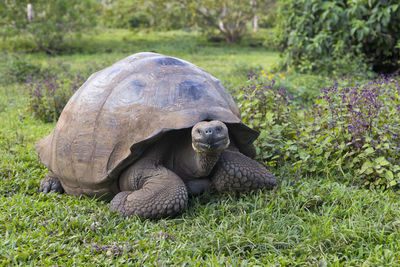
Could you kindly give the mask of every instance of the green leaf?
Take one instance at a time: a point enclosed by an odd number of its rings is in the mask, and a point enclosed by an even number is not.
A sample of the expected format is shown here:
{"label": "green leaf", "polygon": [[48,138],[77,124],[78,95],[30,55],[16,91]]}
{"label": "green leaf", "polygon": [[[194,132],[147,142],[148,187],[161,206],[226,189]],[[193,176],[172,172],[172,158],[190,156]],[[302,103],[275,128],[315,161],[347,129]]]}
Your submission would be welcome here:
{"label": "green leaf", "polygon": [[382,156],[377,158],[373,161],[378,165],[383,166],[385,166],[391,164],[386,160],[384,156]]}
{"label": "green leaf", "polygon": [[368,170],[369,169],[373,170],[372,169],[372,163],[370,161],[366,161],[362,166],[359,172],[361,174],[362,174]]}
{"label": "green leaf", "polygon": [[374,153],[374,148],[370,147],[368,148],[364,151],[366,155],[368,155]]}
{"label": "green leaf", "polygon": [[389,181],[392,181],[394,177],[393,173],[389,170],[387,170],[385,174],[385,178]]}
{"label": "green leaf", "polygon": [[269,113],[268,111],[265,115],[265,119],[267,123],[268,122],[272,123],[274,118],[274,113],[269,111]]}
{"label": "green leaf", "polygon": [[321,147],[319,147],[313,152],[317,155],[321,155],[323,152],[323,148]]}

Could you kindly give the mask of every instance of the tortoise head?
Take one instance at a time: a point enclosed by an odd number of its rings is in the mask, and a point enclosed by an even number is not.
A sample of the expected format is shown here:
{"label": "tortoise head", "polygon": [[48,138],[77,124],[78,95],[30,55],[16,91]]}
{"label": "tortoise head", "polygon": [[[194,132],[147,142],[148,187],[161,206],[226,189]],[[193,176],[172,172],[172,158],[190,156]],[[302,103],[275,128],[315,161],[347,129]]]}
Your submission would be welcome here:
{"label": "tortoise head", "polygon": [[192,143],[193,149],[197,152],[211,154],[220,153],[229,146],[230,142],[228,130],[227,126],[221,121],[214,120],[212,121],[203,121],[199,122],[193,126],[191,133],[192,137]]}

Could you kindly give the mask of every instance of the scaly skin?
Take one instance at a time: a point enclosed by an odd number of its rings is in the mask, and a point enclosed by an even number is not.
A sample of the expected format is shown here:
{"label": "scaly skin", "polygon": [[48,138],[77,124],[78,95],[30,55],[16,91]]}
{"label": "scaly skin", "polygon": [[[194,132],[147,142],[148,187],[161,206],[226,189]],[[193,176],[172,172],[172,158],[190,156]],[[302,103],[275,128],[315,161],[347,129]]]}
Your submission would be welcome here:
{"label": "scaly skin", "polygon": [[120,186],[121,192],[116,195],[111,202],[110,210],[119,211],[123,216],[137,215],[143,218],[147,218],[154,219],[171,216],[181,213],[186,206],[188,197],[186,186],[181,179],[175,173],[151,160],[143,159],[130,167],[121,174],[120,179]]}
{"label": "scaly skin", "polygon": [[272,189],[276,184],[276,177],[263,166],[257,162],[237,151],[226,150],[222,152],[213,175],[211,178],[211,182],[214,188],[219,192],[225,192],[234,191],[243,192],[261,189]]}

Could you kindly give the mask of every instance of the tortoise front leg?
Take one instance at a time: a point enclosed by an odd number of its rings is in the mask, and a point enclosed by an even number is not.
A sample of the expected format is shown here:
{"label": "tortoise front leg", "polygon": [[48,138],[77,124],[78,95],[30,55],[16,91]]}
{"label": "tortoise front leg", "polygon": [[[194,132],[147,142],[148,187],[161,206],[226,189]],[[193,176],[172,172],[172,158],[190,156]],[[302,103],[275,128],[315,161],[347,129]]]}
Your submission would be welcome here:
{"label": "tortoise front leg", "polygon": [[231,191],[237,191],[241,192],[262,189],[272,189],[276,184],[276,180],[275,176],[259,163],[239,152],[239,151],[226,150],[222,152],[214,173],[211,179],[212,184],[215,189],[220,192]]}
{"label": "tortoise front leg", "polygon": [[120,186],[123,191],[117,194],[112,201],[110,209],[114,211],[119,211],[123,216],[137,215],[143,218],[149,218],[153,219],[177,215],[186,207],[188,196],[186,187],[181,178],[167,168],[161,166],[153,167],[136,168],[138,166],[133,166],[122,174],[120,178]]}

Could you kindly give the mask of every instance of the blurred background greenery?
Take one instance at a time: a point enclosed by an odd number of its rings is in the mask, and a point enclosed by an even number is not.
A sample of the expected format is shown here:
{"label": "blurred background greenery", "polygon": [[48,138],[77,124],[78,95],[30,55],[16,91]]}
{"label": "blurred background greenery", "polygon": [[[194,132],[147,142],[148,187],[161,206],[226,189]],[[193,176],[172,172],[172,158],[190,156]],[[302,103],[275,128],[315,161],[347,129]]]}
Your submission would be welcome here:
{"label": "blurred background greenery", "polygon": [[398,1],[394,0],[345,0],[337,1],[289,0],[231,0],[205,0],[201,1],[189,0],[60,0],[53,1],[40,0],[2,0],[0,4],[0,33],[3,38],[0,48],[6,51],[27,51],[32,52],[43,51],[50,55],[79,52],[94,52],[94,48],[75,41],[106,28],[119,29],[129,29],[132,36],[141,31],[161,31],[182,30],[188,32],[198,32],[208,41],[218,43],[235,43],[252,46],[262,46],[270,50],[278,50],[281,54],[280,68],[300,72],[322,72],[326,74],[343,74],[354,71],[372,71],[378,73],[392,73],[398,71],[400,55],[400,13]]}

